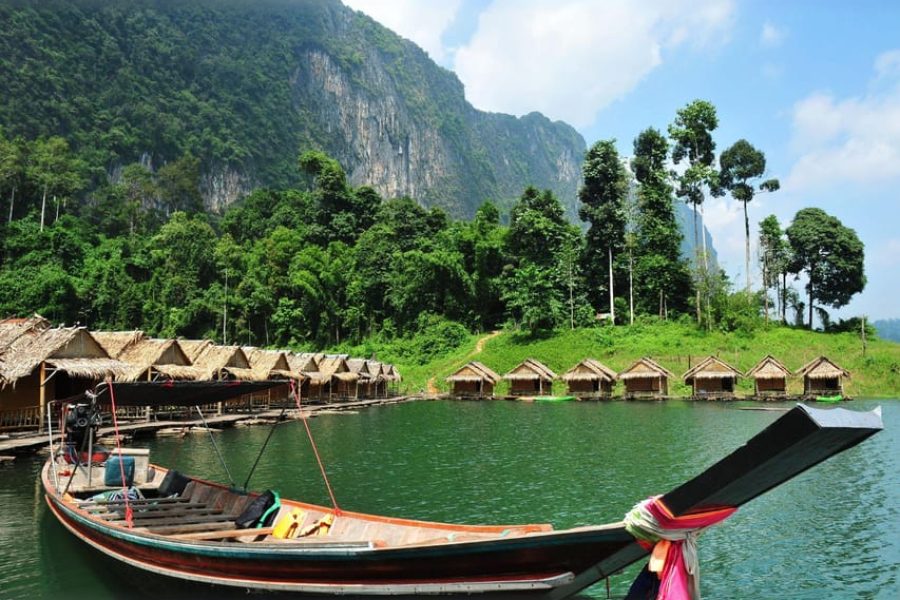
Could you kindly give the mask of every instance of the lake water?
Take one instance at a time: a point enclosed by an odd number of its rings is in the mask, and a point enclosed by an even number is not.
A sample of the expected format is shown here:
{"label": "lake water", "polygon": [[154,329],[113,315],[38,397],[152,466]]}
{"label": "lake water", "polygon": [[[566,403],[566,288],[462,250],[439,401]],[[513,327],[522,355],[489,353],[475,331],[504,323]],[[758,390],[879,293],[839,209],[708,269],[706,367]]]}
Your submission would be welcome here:
{"label": "lake water", "polygon": [[[368,409],[356,414],[322,415],[310,421],[339,503],[346,509],[429,520],[480,523],[550,522],[559,528],[616,521],[641,498],[670,490],[738,446],[782,413],[736,410],[743,403],[542,403],[425,401]],[[844,406],[865,411],[880,403],[884,409],[885,431],[745,506],[728,521],[704,533],[700,544],[703,596],[707,599],[743,599],[900,598],[900,401],[856,401]],[[73,539],[48,513],[37,478],[41,460],[23,456],[11,465],[0,466],[0,599],[85,598],[163,598],[196,595],[183,586],[132,573]],[[325,504],[329,502],[301,424],[294,422],[279,426],[252,481],[253,489],[275,488],[284,496]],[[151,447],[153,461],[224,482],[227,478],[206,434],[193,434],[184,439],[139,440],[133,445]],[[233,476],[242,484],[269,428],[259,427],[224,431],[216,436]],[[625,594],[637,566],[611,578],[612,596]],[[600,583],[581,597],[606,598],[606,586]]]}

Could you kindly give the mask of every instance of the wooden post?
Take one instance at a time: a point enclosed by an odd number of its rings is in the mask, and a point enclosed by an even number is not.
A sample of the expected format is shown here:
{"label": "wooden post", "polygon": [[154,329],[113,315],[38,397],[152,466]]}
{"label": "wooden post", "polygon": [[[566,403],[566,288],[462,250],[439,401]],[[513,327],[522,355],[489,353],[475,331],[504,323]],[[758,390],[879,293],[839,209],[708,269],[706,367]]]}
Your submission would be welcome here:
{"label": "wooden post", "polygon": [[46,378],[46,363],[41,361],[39,371],[39,433],[43,433],[44,429],[44,424],[46,417],[46,392],[45,388]]}

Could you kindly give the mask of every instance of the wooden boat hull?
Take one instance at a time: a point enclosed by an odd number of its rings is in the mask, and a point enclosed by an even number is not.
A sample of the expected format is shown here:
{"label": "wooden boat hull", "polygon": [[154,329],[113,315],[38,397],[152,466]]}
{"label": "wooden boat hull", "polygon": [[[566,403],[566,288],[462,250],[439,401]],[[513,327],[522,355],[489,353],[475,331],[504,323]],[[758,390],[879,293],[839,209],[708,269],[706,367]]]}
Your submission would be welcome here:
{"label": "wooden boat hull", "polygon": [[[484,527],[429,523],[350,513],[341,518],[404,528],[429,528],[448,535],[439,543],[432,544],[419,538],[412,543],[379,544],[377,539],[358,536],[368,541],[345,541],[347,537],[232,543],[181,538],[98,518],[91,510],[59,494],[51,480],[52,458],[41,472],[47,503],[54,516],[75,536],[100,551],[124,563],[155,574],[218,585],[323,596],[361,596],[384,595],[415,597],[432,594],[459,597],[480,593],[512,598],[537,597],[554,600],[568,597],[631,564],[646,554],[620,523],[555,531],[539,526],[519,526],[512,535],[505,535],[502,526]],[[880,414],[817,410],[802,406],[792,410],[726,458],[662,497],[674,514],[687,514],[712,507],[739,506],[844,449],[855,445],[881,429]],[[481,539],[454,541],[452,532],[479,532]],[[287,501],[289,506],[317,507]]]}

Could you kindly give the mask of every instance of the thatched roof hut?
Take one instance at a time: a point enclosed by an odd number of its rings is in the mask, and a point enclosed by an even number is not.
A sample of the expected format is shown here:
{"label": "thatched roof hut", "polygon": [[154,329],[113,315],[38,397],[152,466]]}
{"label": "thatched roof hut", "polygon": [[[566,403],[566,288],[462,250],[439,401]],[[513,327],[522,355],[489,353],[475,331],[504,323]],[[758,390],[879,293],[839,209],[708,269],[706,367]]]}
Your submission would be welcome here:
{"label": "thatched roof hut", "polygon": [[351,372],[350,368],[344,355],[327,355],[319,362],[320,375],[321,381],[329,381],[329,397],[330,399],[336,396],[342,398],[350,398],[356,396],[356,384],[359,378],[358,374]]}
{"label": "thatched roof hut", "polygon": [[128,345],[117,355],[118,359],[132,366],[131,371],[120,379],[128,381],[167,379],[188,380],[198,380],[209,379],[206,372],[191,365],[190,359],[175,339],[144,338]]}
{"label": "thatched roof hut", "polygon": [[277,379],[300,379],[302,375],[292,371],[290,364],[285,353],[281,351],[273,350],[267,350],[254,347],[243,347],[242,349],[247,357],[254,373],[254,377],[258,380]]}
{"label": "thatched roof hut", "polygon": [[23,335],[33,332],[39,332],[50,328],[50,322],[36,313],[34,316],[25,318],[7,318],[0,321],[0,355],[17,339]]}
{"label": "thatched roof hut", "polygon": [[769,354],[748,371],[745,376],[754,380],[755,390],[755,395],[760,398],[771,397],[782,397],[786,395],[787,391],[787,378],[792,374],[782,363]]}
{"label": "thatched roof hut", "polygon": [[[191,361],[192,364],[196,363],[197,358],[206,351],[209,347],[214,345],[212,341],[206,339],[200,340],[177,339],[180,345]],[[224,346],[238,348],[237,346]]]}
{"label": "thatched roof hut", "polygon": [[625,387],[625,398],[648,397],[664,397],[668,395],[668,380],[675,377],[674,374],[648,357],[643,357],[618,374],[618,379],[622,381]]}
{"label": "thatched roof hut", "polygon": [[445,379],[452,387],[452,394],[459,397],[475,397],[482,398],[488,396],[493,396],[495,385],[502,379],[498,374],[478,361],[470,361]]}
{"label": "thatched roof hut", "polygon": [[824,356],[820,356],[798,369],[795,374],[804,378],[804,395],[843,395],[843,377],[850,377],[850,373]]}
{"label": "thatched roof hut", "polygon": [[128,372],[129,368],[125,363],[111,358],[84,327],[43,329],[39,326],[27,326],[17,335],[8,335],[0,360],[0,412],[15,409],[21,416],[12,426],[44,427],[47,401],[73,396],[93,387],[107,377],[118,377]]}
{"label": "thatched roof hut", "polygon": [[55,370],[64,372],[73,377],[95,379],[99,382],[107,376],[120,376],[129,370],[128,364],[112,359],[83,326],[71,328],[30,329],[8,344],[0,358],[0,374],[4,385],[14,385],[18,380],[29,376],[43,363]]}
{"label": "thatched roof hut", "polygon": [[684,383],[693,387],[693,397],[709,399],[718,398],[732,398],[737,380],[743,376],[742,372],[715,356],[709,356],[683,374]]}
{"label": "thatched roof hut", "polygon": [[148,339],[143,331],[135,330],[133,331],[98,331],[92,332],[92,335],[97,341],[106,351],[110,357],[117,358],[122,355],[125,350],[143,340]]}
{"label": "thatched roof hut", "polygon": [[556,378],[556,374],[543,364],[536,360],[528,358],[505,374],[502,378],[510,382],[510,395],[519,395],[542,394],[552,391],[552,381]]}
{"label": "thatched roof hut", "polygon": [[561,379],[567,383],[567,393],[583,398],[609,397],[611,394],[617,378],[616,372],[594,359],[586,358],[562,375]]}
{"label": "thatched roof hut", "polygon": [[206,378],[216,380],[255,380],[255,374],[251,368],[249,360],[240,346],[221,346],[210,343],[201,344],[196,341],[189,342],[179,341],[190,357],[192,351],[194,355],[192,359],[193,365],[206,373]]}
{"label": "thatched roof hut", "polygon": [[382,374],[384,378],[388,381],[398,382],[402,380],[401,376],[395,365],[388,363],[382,363]]}

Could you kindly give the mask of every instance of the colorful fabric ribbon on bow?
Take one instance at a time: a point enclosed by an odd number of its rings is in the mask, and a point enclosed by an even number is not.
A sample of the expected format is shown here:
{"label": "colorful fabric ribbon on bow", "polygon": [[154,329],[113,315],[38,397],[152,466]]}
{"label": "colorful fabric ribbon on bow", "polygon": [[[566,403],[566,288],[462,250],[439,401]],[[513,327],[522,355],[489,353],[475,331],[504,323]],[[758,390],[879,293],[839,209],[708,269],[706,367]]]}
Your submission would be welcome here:
{"label": "colorful fabric ribbon on bow", "polygon": [[657,600],[700,600],[699,567],[696,543],[700,533],[707,527],[718,523],[732,515],[738,508],[730,507],[694,513],[676,517],[662,501],[661,496],[656,496],[639,503],[625,517],[626,530],[644,547],[652,552],[648,569],[659,577],[660,583]]}

